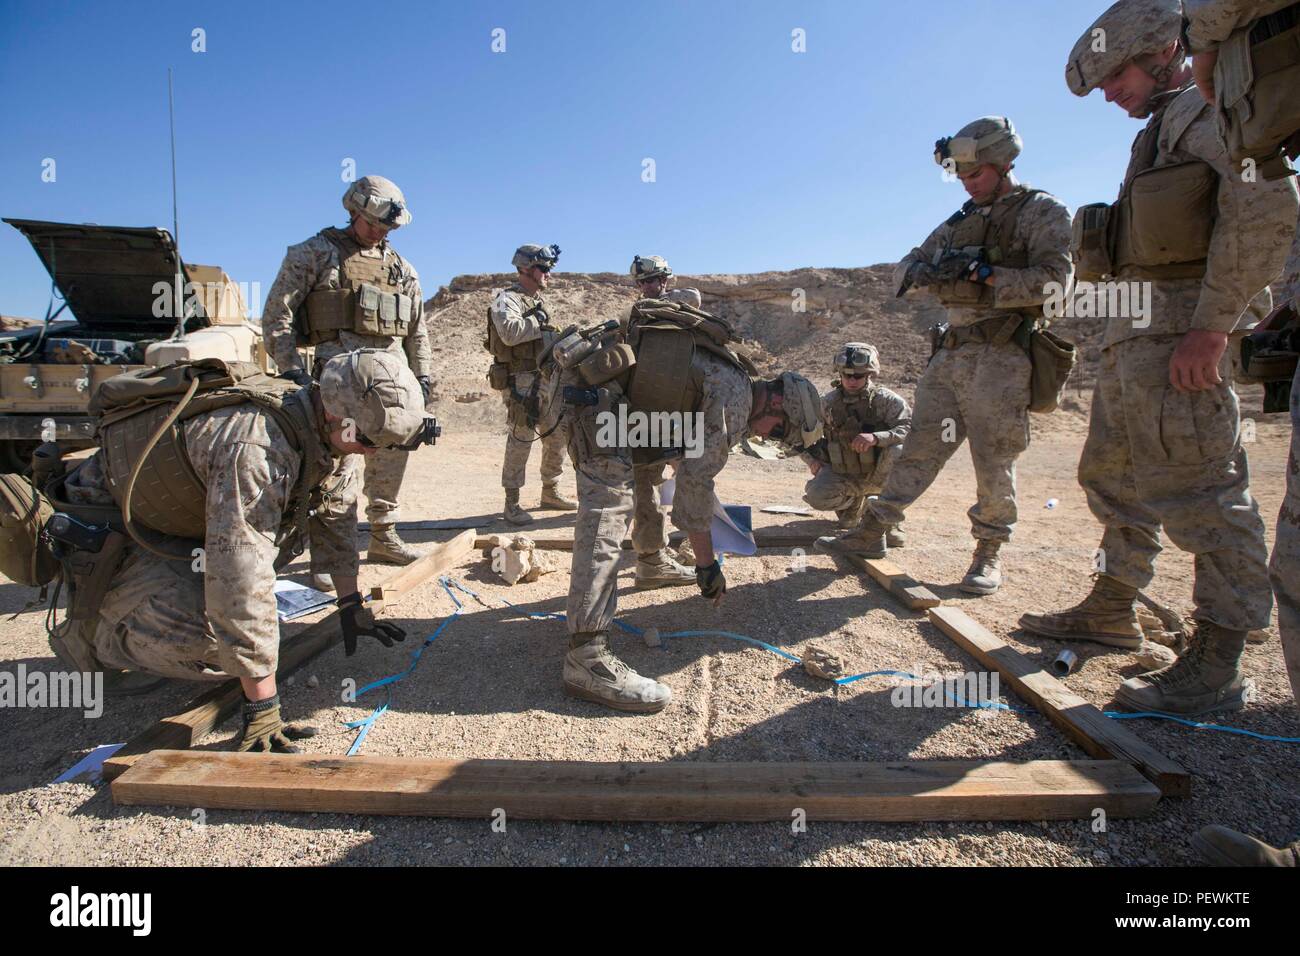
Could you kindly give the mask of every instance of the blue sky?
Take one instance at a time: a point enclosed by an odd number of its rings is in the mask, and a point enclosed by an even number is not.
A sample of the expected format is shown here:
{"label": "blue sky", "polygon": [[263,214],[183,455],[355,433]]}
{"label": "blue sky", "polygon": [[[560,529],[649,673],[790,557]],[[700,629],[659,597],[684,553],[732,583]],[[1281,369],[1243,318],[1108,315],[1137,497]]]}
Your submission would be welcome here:
{"label": "blue sky", "polygon": [[[0,215],[119,225],[171,225],[166,70],[175,67],[182,253],[188,261],[221,265],[236,279],[270,286],[286,246],[342,221],[343,161],[400,183],[415,217],[392,238],[421,274],[427,296],[456,274],[506,270],[519,242],[559,243],[562,271],[623,271],[636,253],[666,255],[679,272],[747,272],[814,266],[858,266],[897,259],[964,200],[959,184],[944,183],[931,157],[934,140],[983,114],[1008,114],[1027,141],[1017,174],[1075,206],[1114,198],[1138,125],[1095,95],[1082,102],[1068,93],[1063,62],[1076,38],[1106,5],[1049,0],[717,2],[383,3],[25,3],[0,0],[0,138]],[[44,270],[23,237],[6,225],[0,233],[0,313],[39,317],[49,297]],[[206,53],[191,51],[193,29],[206,31]],[[56,182],[41,181],[44,159],[56,160]],[[791,50],[795,28],[806,31],[806,53]],[[490,49],[495,28],[505,29],[505,53]],[[655,161],[656,182],[641,181],[645,158]]]}

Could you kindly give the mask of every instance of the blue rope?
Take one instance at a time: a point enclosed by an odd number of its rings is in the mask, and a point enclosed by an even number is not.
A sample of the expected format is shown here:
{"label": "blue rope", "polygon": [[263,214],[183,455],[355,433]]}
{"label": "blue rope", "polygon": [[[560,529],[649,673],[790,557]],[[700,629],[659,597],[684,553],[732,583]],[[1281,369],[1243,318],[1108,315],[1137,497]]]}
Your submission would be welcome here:
{"label": "blue rope", "polygon": [[[385,688],[386,699],[366,718],[346,723],[345,727],[359,731],[346,755],[355,756],[377,719],[391,708],[393,686],[415,671],[423,653],[461,613],[464,607],[453,592],[453,588],[473,598],[485,607],[491,607],[483,597],[456,580],[443,576],[438,581],[455,606],[454,610],[411,654],[411,662],[405,670],[368,684],[357,692],[357,698],[373,690]],[[1103,711],[1104,716],[1113,719],[1155,719],[1168,720],[1194,729],[1227,732],[1269,742],[1300,743],[1300,738],[1268,735],[1240,728],[1191,720],[1171,715],[1152,712],[1137,712]],[[803,665],[800,658],[769,643],[744,635],[726,631],[703,630],[662,633],[663,640],[696,637],[723,637],[755,645],[796,664]],[[1021,713],[1034,713],[1030,709],[1017,707],[998,701],[959,702],[945,690],[945,695],[952,706],[1011,711]],[[907,672],[892,670],[876,670],[837,679],[832,683],[842,686],[873,677],[892,676],[918,681],[923,679]],[[528,618],[535,620],[566,620],[566,614],[558,612],[526,612]],[[644,630],[615,617],[613,624],[625,632],[637,636],[644,636]],[[496,598],[507,608],[518,609],[517,605],[503,598]]]}

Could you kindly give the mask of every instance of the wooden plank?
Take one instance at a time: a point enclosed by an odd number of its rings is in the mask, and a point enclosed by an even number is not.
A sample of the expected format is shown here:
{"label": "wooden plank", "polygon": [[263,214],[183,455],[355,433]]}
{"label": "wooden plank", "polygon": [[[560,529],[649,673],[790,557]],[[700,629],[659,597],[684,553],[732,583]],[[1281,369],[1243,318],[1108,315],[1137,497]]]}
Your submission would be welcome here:
{"label": "wooden plank", "polygon": [[885,559],[870,559],[855,555],[842,555],[851,563],[868,574],[884,587],[893,596],[911,610],[923,610],[940,606],[943,602],[934,593],[911,577],[900,567]]}
{"label": "wooden plank", "polygon": [[940,607],[929,610],[929,620],[984,666],[995,669],[1010,683],[1017,693],[1033,705],[1089,754],[1098,758],[1126,761],[1159,787],[1164,796],[1190,796],[1192,779],[1185,769],[1144,742],[1090,703],[1072,692],[1051,674],[995,636],[963,611],[953,607]]}
{"label": "wooden plank", "polygon": [[400,602],[403,598],[429,579],[457,565],[474,550],[476,538],[473,529],[467,529],[449,541],[435,545],[421,557],[398,571],[380,585],[373,587],[371,591],[371,608],[376,612]]}
{"label": "wooden plank", "polygon": [[[760,548],[790,548],[801,547],[810,551],[816,540],[816,536],[811,534],[786,532],[778,529],[759,529],[754,532],[756,545]],[[499,532],[509,536],[522,534],[530,538],[538,549],[550,550],[573,551],[573,537],[540,537],[524,531]],[[490,549],[494,535],[482,535],[474,538],[474,548],[479,550]],[[675,531],[670,537],[670,543],[676,546],[685,539],[685,535]],[[632,547],[632,541],[626,538],[621,543],[621,549],[629,551]]]}
{"label": "wooden plank", "polygon": [[669,762],[614,763],[494,760],[440,760],[376,756],[336,757],[155,750],[112,783],[112,796],[119,805],[199,806],[206,808],[490,818],[499,807],[508,818],[566,820],[639,821],[790,821],[796,808],[804,810],[809,821],[900,821],[1090,819],[1099,806],[1112,816],[1139,816],[1152,810],[1160,792],[1127,764],[1116,761],[1036,761],[1032,762],[924,761],[890,763]]}
{"label": "wooden plank", "polygon": [[[451,519],[408,521],[400,521],[395,525],[397,531],[423,531],[476,529],[493,524],[496,519],[491,517],[472,519]],[[368,533],[370,529],[370,522],[358,522],[358,531]]]}
{"label": "wooden plank", "polygon": [[[189,701],[179,713],[164,718],[131,739],[103,764],[103,776],[110,781],[124,772],[141,756],[155,750],[174,750],[191,747],[236,712],[245,700],[238,680],[226,680]],[[281,642],[277,680],[284,679],[342,638],[336,612],[332,612],[329,616]]]}

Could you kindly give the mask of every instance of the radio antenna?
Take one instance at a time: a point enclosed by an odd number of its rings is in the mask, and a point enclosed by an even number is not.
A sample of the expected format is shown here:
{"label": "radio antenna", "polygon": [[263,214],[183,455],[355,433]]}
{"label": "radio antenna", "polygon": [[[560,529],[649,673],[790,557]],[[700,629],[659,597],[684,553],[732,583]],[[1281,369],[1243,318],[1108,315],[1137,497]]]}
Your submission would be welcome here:
{"label": "radio antenna", "polygon": [[176,271],[174,279],[173,307],[177,322],[175,338],[179,339],[184,336],[185,326],[185,318],[183,304],[183,294],[184,280],[179,247],[179,237],[174,116],[173,70],[169,66],[168,73],[169,118],[171,157],[172,196],[173,202],[173,236]]}

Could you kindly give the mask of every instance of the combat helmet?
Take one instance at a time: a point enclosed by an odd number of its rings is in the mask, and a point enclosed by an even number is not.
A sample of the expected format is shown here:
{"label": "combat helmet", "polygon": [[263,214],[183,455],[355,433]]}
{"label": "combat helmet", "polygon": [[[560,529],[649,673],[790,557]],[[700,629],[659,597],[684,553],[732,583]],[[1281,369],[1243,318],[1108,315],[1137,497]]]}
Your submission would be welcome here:
{"label": "combat helmet", "polygon": [[935,143],[935,162],[942,166],[951,160],[956,166],[956,173],[963,174],[971,172],[985,164],[990,164],[1002,169],[1011,165],[1020,154],[1024,143],[1007,117],[986,116],[964,126],[955,136],[942,138]]}
{"label": "combat helmet", "polygon": [[666,259],[659,256],[635,256],[629,271],[635,282],[662,277],[671,277],[673,273]]}
{"label": "combat helmet", "polygon": [[864,370],[869,374],[880,374],[880,365],[878,351],[874,345],[861,342],[849,342],[836,353],[833,364],[833,369],[836,374],[846,371],[859,371]]}
{"label": "combat helmet", "polygon": [[365,176],[351,184],[342,198],[343,207],[351,214],[360,215],[376,225],[394,229],[411,222],[412,217],[401,191],[391,180],[381,176]]}
{"label": "combat helmet", "polygon": [[[1075,95],[1082,97],[1099,87],[1106,78],[1129,62],[1145,55],[1159,52],[1181,36],[1183,22],[1181,0],[1118,0],[1079,38],[1070,54],[1065,73],[1067,84]],[[1184,63],[1185,53],[1180,44],[1179,52],[1168,65],[1146,68],[1157,81],[1157,94],[1168,89],[1173,76]]]}
{"label": "combat helmet", "polygon": [[512,265],[518,269],[526,269],[535,266],[544,266],[549,269],[554,267],[561,253],[560,247],[555,244],[544,246],[537,244],[523,244],[516,250],[512,259]]}

